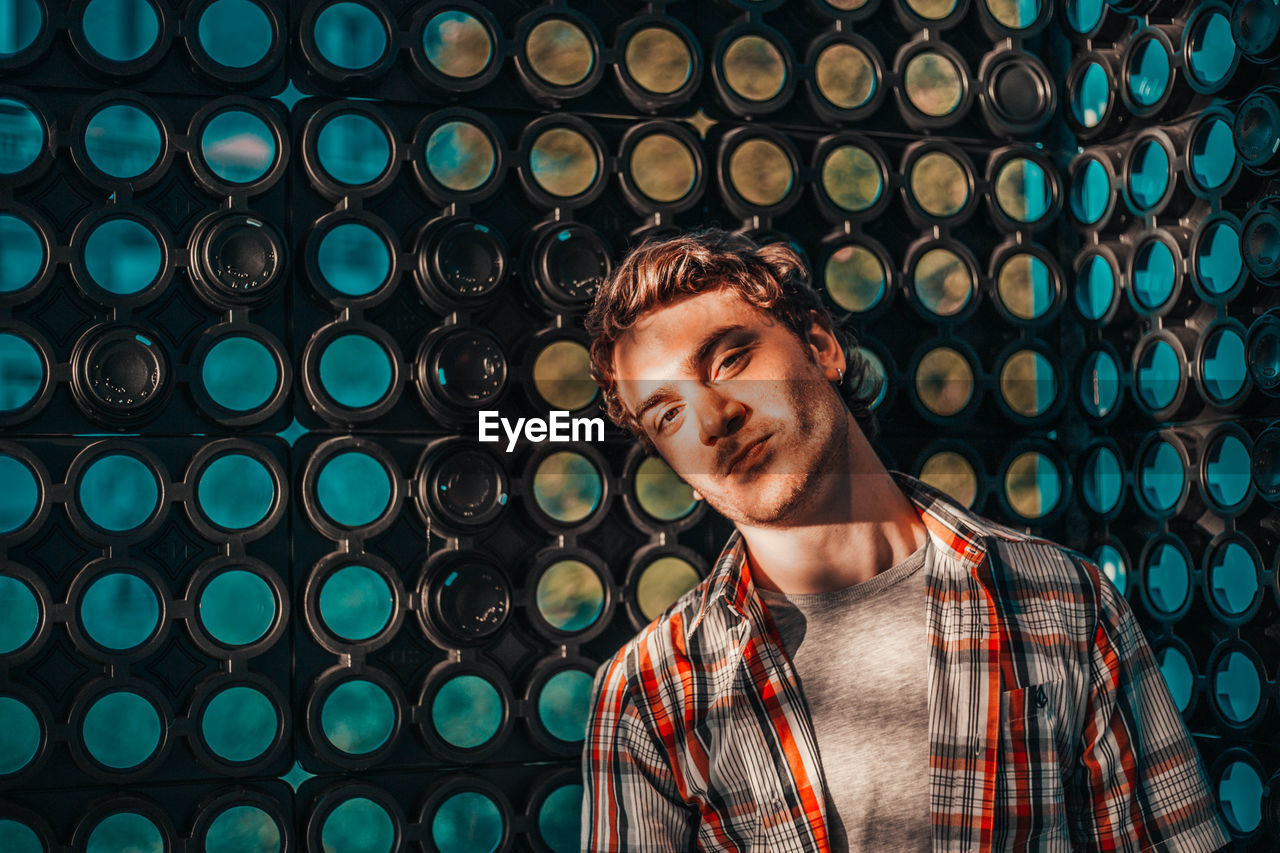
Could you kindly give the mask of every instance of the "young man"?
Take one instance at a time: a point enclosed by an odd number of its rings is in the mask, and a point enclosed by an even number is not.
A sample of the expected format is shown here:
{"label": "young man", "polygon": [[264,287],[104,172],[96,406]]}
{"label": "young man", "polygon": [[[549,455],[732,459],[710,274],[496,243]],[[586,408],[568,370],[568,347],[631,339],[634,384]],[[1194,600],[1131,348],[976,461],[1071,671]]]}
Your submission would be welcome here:
{"label": "young man", "polygon": [[1069,850],[1208,852],[1227,844],[1199,757],[1128,604],[1095,565],[1073,551],[980,518],[912,477],[885,470],[868,442],[877,427],[866,402],[864,369],[848,336],[835,330],[796,253],[713,229],[640,246],[601,286],[588,321],[593,371],[610,419],[630,430],[736,527],[710,574],[601,665],[594,680],[584,751],[583,849],[588,851]]}

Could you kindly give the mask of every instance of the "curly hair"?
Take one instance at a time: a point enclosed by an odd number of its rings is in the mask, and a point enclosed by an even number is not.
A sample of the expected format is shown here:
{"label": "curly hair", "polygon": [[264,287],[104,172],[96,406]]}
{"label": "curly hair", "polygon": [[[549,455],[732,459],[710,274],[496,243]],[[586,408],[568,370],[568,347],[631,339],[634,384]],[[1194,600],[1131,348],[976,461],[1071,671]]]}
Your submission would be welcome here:
{"label": "curly hair", "polygon": [[869,441],[874,441],[879,429],[872,406],[884,382],[860,353],[855,335],[835,323],[811,283],[810,275],[801,257],[784,242],[760,246],[748,237],[711,226],[666,239],[650,239],[633,248],[598,288],[585,322],[590,338],[590,373],[602,390],[602,410],[613,423],[633,434],[652,454],[658,452],[640,423],[626,409],[619,397],[612,359],[616,342],[646,312],[686,296],[721,289],[735,290],[746,302],[776,317],[803,343],[812,321],[808,311],[814,310],[835,335],[844,352],[847,367],[837,390]]}

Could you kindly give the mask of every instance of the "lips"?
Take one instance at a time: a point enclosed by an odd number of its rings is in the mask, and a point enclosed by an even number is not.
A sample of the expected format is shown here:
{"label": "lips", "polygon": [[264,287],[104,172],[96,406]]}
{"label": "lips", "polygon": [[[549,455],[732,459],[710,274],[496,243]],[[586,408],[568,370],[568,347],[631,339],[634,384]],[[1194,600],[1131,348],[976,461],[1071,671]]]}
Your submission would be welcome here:
{"label": "lips", "polygon": [[753,449],[767,441],[770,436],[766,435],[751,442],[738,453],[731,461],[726,470],[726,474],[732,474],[745,457],[753,451]]}

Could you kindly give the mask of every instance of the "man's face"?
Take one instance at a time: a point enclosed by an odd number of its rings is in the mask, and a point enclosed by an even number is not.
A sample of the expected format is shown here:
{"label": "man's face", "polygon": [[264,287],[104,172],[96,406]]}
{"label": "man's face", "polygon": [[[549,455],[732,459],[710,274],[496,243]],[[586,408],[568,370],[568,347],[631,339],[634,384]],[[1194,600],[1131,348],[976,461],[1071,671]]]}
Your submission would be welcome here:
{"label": "man's face", "polygon": [[646,313],[615,343],[614,364],[622,404],[634,415],[670,467],[716,510],[732,521],[762,527],[788,527],[803,523],[809,508],[820,506],[831,484],[821,482],[821,473],[848,467],[848,433],[850,417],[833,384],[846,362],[835,336],[816,323],[803,343],[780,321],[744,301],[736,292],[722,289],[689,297]]}

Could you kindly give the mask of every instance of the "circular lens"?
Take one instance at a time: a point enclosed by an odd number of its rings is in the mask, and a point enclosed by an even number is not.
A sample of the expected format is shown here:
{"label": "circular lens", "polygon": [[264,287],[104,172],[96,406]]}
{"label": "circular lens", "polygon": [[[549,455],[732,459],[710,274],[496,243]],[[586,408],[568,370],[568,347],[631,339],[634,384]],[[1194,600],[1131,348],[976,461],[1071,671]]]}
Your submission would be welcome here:
{"label": "circular lens", "polygon": [[995,184],[995,197],[1002,212],[1011,218],[1024,223],[1036,222],[1046,217],[1053,200],[1053,190],[1049,177],[1042,166],[1034,161],[1023,158],[1015,158],[1006,162],[999,170]]}
{"label": "circular lens", "polygon": [[271,586],[258,573],[234,568],[219,573],[209,580],[199,594],[197,613],[200,623],[214,640],[228,646],[245,646],[256,642],[266,635],[275,622],[278,610],[276,596]]}
{"label": "circular lens", "polygon": [[1233,616],[1243,614],[1253,603],[1259,592],[1259,567],[1249,551],[1238,542],[1228,541],[1222,546],[1214,550],[1208,562],[1208,583],[1213,599],[1222,611]]}
{"label": "circular lens", "polygon": [[103,220],[93,228],[85,242],[83,251],[86,270],[93,282],[110,294],[129,295],[145,290],[159,279],[164,270],[164,255],[158,235],[140,220],[120,217]]}
{"label": "circular lens", "polygon": [[583,793],[583,786],[579,784],[567,784],[558,788],[546,797],[538,811],[537,825],[539,837],[554,853],[567,853],[576,849],[579,839]]}
{"label": "circular lens", "polygon": [[1144,350],[1138,362],[1135,379],[1136,390],[1139,397],[1152,411],[1163,410],[1173,402],[1184,379],[1183,369],[1175,350],[1165,340],[1156,340]]}
{"label": "circular lens", "polygon": [[595,65],[596,58],[594,46],[588,36],[577,24],[562,18],[546,18],[533,27],[526,40],[525,49],[531,70],[545,82],[555,86],[573,86],[586,79]]}
{"label": "circular lens", "polygon": [[1261,702],[1264,678],[1250,657],[1238,651],[1233,650],[1219,660],[1212,676],[1214,702],[1225,718],[1236,724],[1245,723],[1256,715]]}
{"label": "circular lens", "polygon": [[95,458],[83,471],[77,490],[77,500],[82,510],[92,523],[109,531],[126,531],[139,527],[159,509],[160,482],[155,472],[139,458],[123,453],[108,453]]}
{"label": "circular lens", "polygon": [[828,102],[839,109],[854,109],[862,106],[870,101],[878,83],[876,69],[868,55],[860,48],[852,44],[836,42],[822,50],[815,62],[814,77],[819,93]]}
{"label": "circular lens", "polygon": [[0,332],[0,411],[15,412],[27,406],[38,395],[45,378],[44,362],[35,346],[28,340],[15,334]]}
{"label": "circular lens", "polygon": [[33,760],[39,749],[41,732],[39,719],[27,705],[19,700],[8,696],[0,696],[0,728],[4,733],[3,740],[0,740],[0,777],[19,772]]}
{"label": "circular lens", "polygon": [[503,714],[503,702],[500,694],[487,679],[474,675],[459,675],[450,679],[438,690],[431,704],[432,723],[435,730],[448,744],[461,749],[475,748],[491,740],[500,730]]}
{"label": "circular lens", "polygon": [[450,571],[433,584],[430,601],[432,614],[445,630],[464,640],[477,640],[494,634],[502,628],[511,609],[511,587],[505,576],[494,568],[479,563],[462,565]]}
{"label": "circular lens", "polygon": [[1096,448],[1086,459],[1081,486],[1085,501],[1094,512],[1103,515],[1110,513],[1119,503],[1123,487],[1123,473],[1121,464],[1114,451],[1104,445]]}
{"label": "circular lens", "polygon": [[553,409],[571,411],[583,408],[595,398],[598,388],[590,375],[590,358],[586,347],[576,341],[560,340],[551,343],[542,349],[534,360],[533,373],[535,387],[539,394]]}
{"label": "circular lens", "polygon": [[335,571],[324,580],[319,595],[319,613],[326,627],[338,637],[351,642],[358,642],[370,639],[383,631],[394,616],[394,593],[383,576],[372,569],[357,565],[347,565]]}
{"label": "circular lens", "polygon": [[351,221],[338,224],[326,231],[320,241],[317,253],[318,270],[325,284],[342,294],[355,297],[366,296],[378,290],[386,283],[391,270],[391,250],[378,232],[364,223]]}
{"label": "circular lens", "polygon": [[1263,781],[1252,766],[1242,761],[1234,761],[1223,771],[1218,784],[1218,796],[1222,813],[1234,831],[1243,835],[1251,833],[1258,829],[1262,819]]}
{"label": "circular lens", "polygon": [[791,192],[795,177],[792,165],[785,152],[774,142],[765,138],[755,137],[744,141],[733,150],[729,157],[728,175],[733,189],[748,203],[762,207],[777,205]]}
{"label": "circular lens", "polygon": [[536,602],[539,613],[552,627],[565,632],[576,632],[585,630],[597,621],[603,611],[604,603],[604,586],[599,576],[590,566],[578,560],[561,560],[551,565],[539,579],[536,590]]}
{"label": "circular lens", "polygon": [[642,571],[636,585],[636,602],[643,617],[652,621],[687,592],[697,586],[701,579],[696,569],[684,559],[669,556],[656,559],[649,563]]}
{"label": "circular lens", "polygon": [[203,850],[207,853],[281,853],[281,829],[268,813],[254,806],[240,805],[225,809],[210,823],[203,840]]}
{"label": "circular lens", "polygon": [[1069,26],[1078,33],[1085,33],[1091,31],[1100,21],[1105,11],[1105,0],[1066,0],[1066,16]]}
{"label": "circular lens", "polygon": [[1000,392],[1004,400],[1015,413],[1027,418],[1037,417],[1047,412],[1057,398],[1057,381],[1052,365],[1044,355],[1034,349],[1018,350],[1006,360],[1000,371]]}
{"label": "circular lens", "polygon": [[726,47],[722,61],[725,81],[737,96],[749,101],[762,102],[777,96],[782,91],[787,75],[787,67],[783,55],[776,45],[761,35],[741,35]]}
{"label": "circular lens", "polygon": [[94,113],[85,125],[84,136],[85,151],[95,167],[113,178],[132,178],[142,175],[155,166],[163,150],[163,131],[153,115],[137,106],[117,103],[106,106]]}
{"label": "circular lens", "polygon": [[348,408],[361,408],[375,405],[391,391],[394,367],[391,356],[379,342],[362,334],[353,333],[337,337],[325,347],[319,359],[319,376],[324,392],[338,404]]}
{"label": "circular lens", "polygon": [[1006,28],[1017,30],[1030,26],[1038,17],[1040,10],[1039,0],[984,0],[986,7],[996,21]]}
{"label": "circular lens", "polygon": [[197,34],[200,46],[216,64],[231,68],[248,68],[262,61],[270,52],[275,35],[270,18],[259,4],[250,0],[214,0],[201,13],[197,26]]}
{"label": "circular lens", "polygon": [[1164,441],[1158,441],[1152,444],[1141,460],[1137,474],[1139,491],[1146,499],[1149,505],[1158,513],[1167,513],[1176,507],[1186,485],[1184,466],[1180,455],[1172,445]]}
{"label": "circular lens", "polygon": [[126,691],[117,691],[104,694],[93,702],[85,715],[81,734],[87,751],[96,761],[113,769],[124,770],[141,764],[154,754],[159,745],[163,730],[162,721],[155,707],[141,695]]}
{"label": "circular lens", "polygon": [[971,507],[976,499],[978,488],[978,477],[971,462],[962,454],[952,451],[941,451],[930,456],[925,462],[919,475],[920,480],[950,496],[965,507]]}
{"label": "circular lens", "polygon": [[1082,315],[1088,320],[1099,320],[1108,313],[1115,299],[1117,277],[1114,269],[1104,256],[1095,253],[1086,261],[1081,269],[1075,293],[1076,304]]}
{"label": "circular lens", "polygon": [[150,819],[140,814],[132,812],[110,814],[97,824],[89,835],[85,847],[86,853],[108,853],[108,851],[164,851],[167,845],[160,831]]}
{"label": "circular lens", "polygon": [[496,516],[508,500],[505,474],[495,460],[486,453],[464,450],[451,453],[435,464],[420,482],[424,491],[430,490],[427,494],[428,504],[433,509],[442,510],[451,522],[463,524],[484,523]]}
{"label": "circular lens", "polygon": [[241,530],[251,528],[265,519],[270,512],[276,496],[276,487],[270,471],[258,458],[241,453],[228,453],[218,457],[208,464],[198,475],[196,486],[197,505],[203,515],[216,526],[230,530]]}
{"label": "circular lens", "polygon": [[45,853],[46,848],[38,835],[26,825],[18,821],[0,817],[0,846],[15,853]]}
{"label": "circular lens", "polygon": [[201,155],[211,171],[219,178],[229,183],[246,184],[261,179],[274,165],[278,155],[277,145],[271,128],[261,116],[245,110],[233,109],[218,113],[204,125],[200,133]]}
{"label": "circular lens", "polygon": [[906,94],[909,101],[916,109],[927,116],[940,117],[952,113],[960,104],[963,92],[962,74],[952,60],[940,54],[931,52],[921,52],[913,57],[907,64],[904,77]]}
{"label": "circular lens", "polygon": [[147,640],[159,626],[161,602],[160,596],[150,583],[138,575],[122,572],[112,572],[95,579],[84,592],[79,608],[80,623],[91,638],[100,645],[116,651],[134,648]]}
{"label": "circular lens", "polygon": [[1128,180],[1130,193],[1136,205],[1143,211],[1155,206],[1165,194],[1171,179],[1169,156],[1162,145],[1154,139],[1149,139],[1139,144],[1132,158]]}
{"label": "circular lens", "polygon": [[473,407],[493,399],[504,385],[507,369],[506,358],[497,341],[488,334],[464,329],[445,338],[435,349],[434,370],[428,379],[438,385],[438,390],[457,405]]}
{"label": "circular lens", "polygon": [[39,627],[42,610],[41,604],[34,591],[27,583],[17,578],[0,574],[0,655],[7,655],[24,647],[34,636]]}
{"label": "circular lens", "polygon": [[491,34],[481,21],[467,12],[457,9],[449,9],[436,13],[426,24],[423,34],[423,49],[429,63],[442,74],[459,80],[474,77],[486,69],[492,60],[494,46]]}
{"label": "circular lens", "polygon": [[827,293],[836,304],[847,311],[860,312],[869,310],[879,304],[887,293],[887,276],[883,263],[877,255],[865,247],[857,244],[849,244],[838,249],[830,258],[825,268],[824,277]]}
{"label": "circular lens", "polygon": [[469,791],[451,796],[440,805],[431,821],[431,838],[437,850],[478,851],[497,851],[504,831],[502,814],[493,800],[481,793]]}
{"label": "circular lens", "polygon": [[331,811],[324,821],[321,831],[321,842],[325,850],[357,851],[361,853],[392,853],[396,842],[396,829],[393,820],[382,805],[363,797],[356,797],[343,802]]}
{"label": "circular lens", "polygon": [[1188,41],[1187,62],[1188,69],[1197,80],[1207,86],[1213,86],[1224,80],[1231,70],[1231,66],[1236,54],[1236,45],[1232,37],[1230,22],[1226,16],[1216,9],[1198,18]]}
{"label": "circular lens", "polygon": [[915,385],[918,397],[923,405],[935,415],[948,416],[957,414],[967,406],[972,398],[974,389],[974,369],[965,356],[953,348],[942,346],[930,350],[921,360],[916,370]]}
{"label": "circular lens", "polygon": [[390,507],[394,486],[390,473],[381,461],[365,452],[352,450],[336,454],[324,462],[316,479],[316,494],[321,510],[334,522],[344,527],[355,528],[370,524],[380,518]]}
{"label": "circular lens", "polygon": [[1150,239],[1141,246],[1136,255],[1133,266],[1132,292],[1139,306],[1146,311],[1154,311],[1167,302],[1173,295],[1177,270],[1174,257],[1167,244],[1157,239]]}
{"label": "circular lens", "polygon": [[945,248],[934,248],[925,252],[916,263],[912,277],[913,289],[922,306],[928,311],[939,316],[951,316],[961,312],[969,302],[975,286],[972,271],[958,255]]}
{"label": "circular lens", "polygon": [[1105,213],[1111,197],[1111,186],[1105,167],[1098,160],[1090,159],[1077,173],[1072,189],[1072,211],[1081,224],[1090,225],[1097,223]]}
{"label": "circular lens", "polygon": [[955,9],[957,0],[905,0],[907,7],[920,17],[930,20],[939,20],[946,17]]}
{"label": "circular lens", "polygon": [[681,37],[671,30],[661,26],[649,26],[636,31],[627,42],[624,51],[624,63],[628,74],[643,89],[656,94],[666,95],[676,92],[687,83],[692,75],[693,63],[689,47]]}
{"label": "circular lens", "polygon": [[347,186],[358,186],[373,183],[391,167],[392,142],[384,128],[372,118],[358,113],[341,113],[331,118],[321,127],[316,140],[316,149],[320,166],[334,180]]}
{"label": "circular lens", "polygon": [[603,484],[600,473],[588,458],[572,451],[559,451],[546,457],[538,465],[533,478],[533,489],[535,501],[542,511],[558,522],[569,524],[580,522],[596,511],[603,495]]}
{"label": "circular lens", "polygon": [[393,700],[380,685],[364,679],[354,678],[338,685],[324,698],[320,715],[323,734],[334,747],[349,754],[360,755],[372,752],[386,744],[394,729],[398,712]]}
{"label": "circular lens", "polygon": [[1250,450],[1235,434],[1225,434],[1208,449],[1205,458],[1205,484],[1211,500],[1220,508],[1233,508],[1247,498],[1250,485]]}
{"label": "circular lens", "polygon": [[0,293],[15,293],[28,287],[37,279],[45,265],[46,257],[44,245],[36,229],[29,221],[14,214],[0,212]]}
{"label": "circular lens", "polygon": [[1245,341],[1240,332],[1230,326],[1222,326],[1211,332],[1201,351],[1201,372],[1204,388],[1212,403],[1222,405],[1232,400],[1244,389],[1248,376],[1248,365],[1246,359]]}
{"label": "circular lens", "polygon": [[1229,178],[1236,162],[1237,154],[1233,140],[1233,132],[1230,122],[1221,118],[1214,118],[1199,127],[1192,141],[1190,161],[1191,174],[1204,190],[1217,191]]}
{"label": "circular lens", "polygon": [[476,125],[466,121],[451,121],[440,125],[431,134],[426,144],[425,157],[427,167],[433,178],[448,189],[457,192],[468,192],[483,186],[493,176],[496,164],[496,153],[493,141],[485,131]]}
{"label": "circular lens", "polygon": [[231,411],[246,412],[262,407],[275,393],[281,380],[281,372],[274,355],[265,345],[251,337],[233,334],[220,338],[206,353],[201,368],[201,380],[204,388],[215,403]]}
{"label": "circular lens", "polygon": [[200,723],[204,740],[215,755],[229,762],[249,762],[263,755],[277,739],[280,728],[276,707],[267,695],[255,688],[247,686],[232,686],[221,691],[211,699],[204,709]]}
{"label": "circular lens", "polygon": [[565,127],[553,127],[541,133],[532,146],[529,156],[529,165],[533,178],[543,190],[552,195],[567,198],[582,194],[588,190],[596,180],[600,170],[599,156],[589,140],[576,130]]}
{"label": "circular lens", "polygon": [[351,2],[338,2],[327,7],[316,17],[313,34],[316,46],[322,58],[330,64],[346,70],[358,70],[371,67],[381,59],[389,47],[389,35],[383,23],[374,11],[361,3]]}
{"label": "circular lens", "polygon": [[1214,295],[1222,295],[1231,291],[1240,279],[1244,266],[1240,245],[1240,234],[1229,221],[1221,220],[1205,228],[1195,249],[1194,266],[1199,280],[1206,291]]}
{"label": "circular lens", "polygon": [[0,494],[0,534],[7,534],[24,527],[34,516],[39,506],[41,487],[35,473],[25,461],[7,453],[0,453],[0,482],[5,482],[5,489]]}
{"label": "circular lens", "polygon": [[1086,64],[1083,72],[1079,75],[1076,86],[1071,95],[1071,106],[1072,112],[1078,123],[1085,128],[1091,128],[1099,125],[1106,116],[1111,92],[1108,76],[1100,64],[1091,61]]}
{"label": "circular lens", "polygon": [[44,126],[33,110],[26,103],[10,98],[0,98],[0,174],[15,174],[28,168],[37,160],[46,143]]}
{"label": "circular lens", "polygon": [[638,190],[651,200],[660,203],[672,203],[683,199],[694,187],[698,172],[697,161],[684,142],[674,136],[664,133],[651,133],[639,141],[632,150],[628,173]]}
{"label": "circular lens", "polygon": [[1089,354],[1085,359],[1083,371],[1080,378],[1080,398],[1088,415],[1099,418],[1104,417],[1112,411],[1119,399],[1120,387],[1119,369],[1113,357],[1105,351],[1099,349]]}
{"label": "circular lens", "polygon": [[1149,106],[1158,102],[1167,90],[1170,80],[1170,58],[1163,45],[1156,38],[1147,38],[1133,53],[1127,71],[1127,86],[1132,97],[1139,105]]}
{"label": "circular lens", "polygon": [[691,487],[676,475],[666,462],[659,457],[647,456],[637,467],[634,477],[635,495],[642,510],[651,516],[662,521],[675,521],[688,515],[698,506]]}
{"label": "circular lens", "polygon": [[90,48],[107,60],[114,62],[129,62],[140,58],[152,49],[159,35],[160,19],[156,9],[148,0],[90,0],[83,9],[82,30]]}
{"label": "circular lens", "polygon": [[1184,653],[1174,646],[1166,646],[1155,653],[1162,674],[1180,712],[1185,712],[1193,695],[1195,676],[1190,662]]}
{"label": "circular lens", "polygon": [[[21,53],[31,46],[39,35],[45,20],[43,9],[38,0],[9,0],[5,4],[5,19],[7,24],[0,33],[0,58],[9,58]],[[0,830],[0,842],[4,833]]]}
{"label": "circular lens", "polygon": [[955,157],[943,151],[930,151],[917,158],[910,169],[910,186],[912,195],[920,206],[928,215],[939,218],[953,216],[963,209],[969,198],[970,184],[967,171]]}
{"label": "circular lens", "polygon": [[584,739],[593,679],[591,674],[575,669],[560,671],[548,680],[537,697],[537,710],[540,721],[550,734],[562,741],[580,742]]}
{"label": "circular lens", "polygon": [[843,145],[830,151],[822,165],[821,176],[822,187],[828,198],[841,208],[854,212],[865,210],[875,204],[881,196],[885,179],[879,163],[867,150],[855,145]]}
{"label": "circular lens", "polygon": [[871,398],[867,408],[874,410],[882,404],[887,396],[887,375],[884,364],[878,355],[869,349],[860,346],[855,349],[855,355],[863,361],[867,369],[863,379],[856,389],[856,393],[863,399]]}
{"label": "circular lens", "polygon": [[1056,465],[1047,457],[1036,451],[1029,451],[1020,454],[1011,462],[1004,478],[1005,495],[1010,507],[1023,518],[1040,518],[1050,513],[1058,504],[1062,494],[1062,476]]}
{"label": "circular lens", "polygon": [[1026,253],[1017,253],[1010,256],[1001,263],[997,276],[997,295],[1010,313],[1021,319],[1034,320],[1043,316],[1053,304],[1056,292],[1054,276],[1047,264],[1038,256]]}

